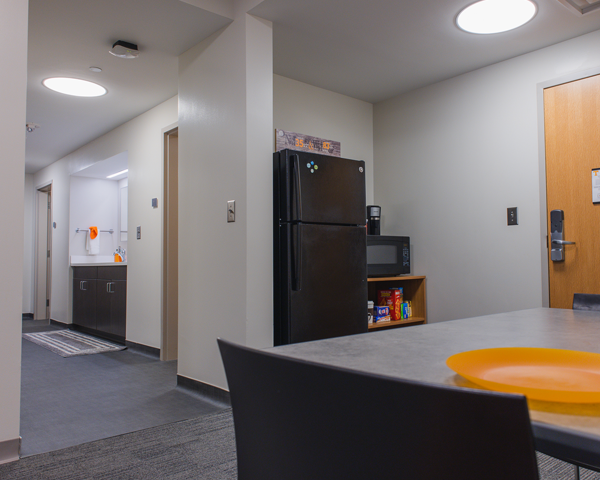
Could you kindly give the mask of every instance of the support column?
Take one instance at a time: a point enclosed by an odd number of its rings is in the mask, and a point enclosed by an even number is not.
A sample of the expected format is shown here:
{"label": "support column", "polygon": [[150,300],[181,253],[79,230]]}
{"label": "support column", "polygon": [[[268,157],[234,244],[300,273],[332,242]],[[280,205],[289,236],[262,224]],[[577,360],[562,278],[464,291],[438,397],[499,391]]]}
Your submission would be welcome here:
{"label": "support column", "polygon": [[[179,335],[178,374],[220,388],[227,388],[216,340],[220,337],[244,344],[272,346],[272,193],[273,112],[272,25],[268,22],[238,10],[232,23],[180,56],[179,63]],[[227,200],[235,200],[235,223],[227,223]]]}
{"label": "support column", "polygon": [[4,66],[0,72],[0,90],[2,110],[0,117],[0,140],[3,150],[0,165],[0,177],[4,179],[3,186],[0,190],[0,203],[4,206],[2,217],[3,223],[0,238],[0,251],[5,252],[0,276],[0,464],[18,459],[19,450],[21,341],[22,321],[22,289],[24,222],[24,180],[27,64],[28,18],[28,3],[21,0],[3,0],[0,22],[0,43],[11,46],[0,51],[0,63]]}

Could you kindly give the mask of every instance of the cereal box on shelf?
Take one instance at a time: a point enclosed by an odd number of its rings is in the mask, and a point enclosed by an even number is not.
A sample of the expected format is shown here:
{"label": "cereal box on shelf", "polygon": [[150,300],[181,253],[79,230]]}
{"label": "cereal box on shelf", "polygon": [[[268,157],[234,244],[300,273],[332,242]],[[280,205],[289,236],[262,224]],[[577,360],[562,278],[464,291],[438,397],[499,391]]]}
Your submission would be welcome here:
{"label": "cereal box on shelf", "polygon": [[390,310],[390,316],[392,320],[402,320],[402,309],[401,305],[403,302],[403,288],[391,288],[384,290],[378,290],[378,299],[377,304],[380,306],[388,306]]}

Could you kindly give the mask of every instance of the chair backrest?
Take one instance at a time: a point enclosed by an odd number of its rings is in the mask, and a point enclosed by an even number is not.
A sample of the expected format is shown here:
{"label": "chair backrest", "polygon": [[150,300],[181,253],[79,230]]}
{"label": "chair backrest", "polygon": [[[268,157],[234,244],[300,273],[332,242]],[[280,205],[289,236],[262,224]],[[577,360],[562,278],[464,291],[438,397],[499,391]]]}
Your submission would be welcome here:
{"label": "chair backrest", "polygon": [[583,310],[600,311],[600,294],[591,294],[575,293],[573,297],[573,303],[572,310]]}
{"label": "chair backrest", "polygon": [[423,383],[365,373],[291,358],[238,345],[218,339],[229,386],[235,427],[239,479],[315,480],[322,479],[462,479],[539,479],[532,431],[526,400],[523,396]]}

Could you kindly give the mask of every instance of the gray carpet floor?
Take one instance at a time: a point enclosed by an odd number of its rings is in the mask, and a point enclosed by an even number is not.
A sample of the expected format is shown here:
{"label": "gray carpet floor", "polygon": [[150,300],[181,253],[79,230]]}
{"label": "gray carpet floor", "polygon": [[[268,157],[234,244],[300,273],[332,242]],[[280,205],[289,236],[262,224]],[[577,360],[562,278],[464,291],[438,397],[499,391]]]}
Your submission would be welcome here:
{"label": "gray carpet floor", "polygon": [[[237,478],[235,443],[231,410],[227,409],[221,412],[92,442],[52,452],[31,456],[9,464],[0,465],[0,479],[5,480],[135,480],[192,479],[215,480],[233,480]],[[541,480],[569,480],[575,478],[573,466],[542,454],[537,454]],[[581,478],[585,480],[600,480],[600,474],[582,469]]]}
{"label": "gray carpet floor", "polygon": [[230,409],[217,413],[84,444],[57,451],[31,456],[9,464],[0,465],[0,479],[5,480],[103,480],[107,479],[134,480],[190,479],[223,480],[237,478],[233,424]]}

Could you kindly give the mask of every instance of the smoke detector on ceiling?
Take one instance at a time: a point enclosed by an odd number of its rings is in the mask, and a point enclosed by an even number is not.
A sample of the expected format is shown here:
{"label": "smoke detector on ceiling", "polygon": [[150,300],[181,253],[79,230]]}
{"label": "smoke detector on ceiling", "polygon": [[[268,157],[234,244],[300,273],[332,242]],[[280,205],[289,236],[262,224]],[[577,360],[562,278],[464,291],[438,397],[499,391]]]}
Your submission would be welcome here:
{"label": "smoke detector on ceiling", "polygon": [[557,0],[573,13],[580,15],[585,15],[591,13],[600,9],[600,0]]}
{"label": "smoke detector on ceiling", "polygon": [[116,41],[112,47],[109,51],[111,54],[120,58],[129,59],[133,59],[138,57],[139,53],[138,46],[134,44],[120,40]]}

